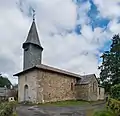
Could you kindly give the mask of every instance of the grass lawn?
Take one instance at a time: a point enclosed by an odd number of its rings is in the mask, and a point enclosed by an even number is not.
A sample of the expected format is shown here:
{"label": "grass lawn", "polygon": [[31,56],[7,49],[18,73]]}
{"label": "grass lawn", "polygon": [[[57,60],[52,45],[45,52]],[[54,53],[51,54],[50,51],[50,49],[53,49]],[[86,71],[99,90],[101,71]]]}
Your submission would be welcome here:
{"label": "grass lawn", "polygon": [[53,106],[69,106],[82,105],[88,105],[92,102],[85,101],[81,101],[71,100],[66,100],[68,101],[63,101],[53,102],[41,104],[38,105],[42,105]]}
{"label": "grass lawn", "polygon": [[90,101],[76,100],[68,100],[64,101],[60,101],[54,102],[50,102],[42,104],[41,103],[38,105],[44,105],[49,106],[47,105],[52,106],[74,106],[79,105],[77,106],[84,105],[96,104],[100,104],[102,102],[103,104],[103,101],[92,101],[88,102]]}
{"label": "grass lawn", "polygon": [[115,116],[115,114],[113,112],[105,110],[103,110],[101,111],[95,112],[93,116]]}

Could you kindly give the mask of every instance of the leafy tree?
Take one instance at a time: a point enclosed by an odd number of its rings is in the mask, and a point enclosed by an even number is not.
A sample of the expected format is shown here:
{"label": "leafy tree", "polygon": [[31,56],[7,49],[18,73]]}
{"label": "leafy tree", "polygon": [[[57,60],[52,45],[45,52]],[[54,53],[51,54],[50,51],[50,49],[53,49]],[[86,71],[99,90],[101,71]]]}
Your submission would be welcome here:
{"label": "leafy tree", "polygon": [[101,57],[102,59],[102,65],[98,68],[101,70],[100,75],[100,79],[102,83],[102,85],[106,88],[104,89],[108,92],[110,91],[110,87],[116,84],[119,84],[120,82],[120,39],[119,35],[114,35],[112,39],[112,43],[109,51],[105,51]]}
{"label": "leafy tree", "polygon": [[120,84],[118,84],[111,87],[111,97],[115,99],[120,100]]}
{"label": "leafy tree", "polygon": [[12,85],[8,78],[4,77],[0,74],[0,87],[3,87],[7,86],[5,87],[10,88],[10,85]]}

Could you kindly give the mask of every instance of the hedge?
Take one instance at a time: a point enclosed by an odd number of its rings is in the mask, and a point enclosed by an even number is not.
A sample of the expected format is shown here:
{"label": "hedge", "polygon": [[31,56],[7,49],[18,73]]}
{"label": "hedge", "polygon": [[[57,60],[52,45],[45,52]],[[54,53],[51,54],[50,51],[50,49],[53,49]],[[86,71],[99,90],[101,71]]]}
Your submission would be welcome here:
{"label": "hedge", "polygon": [[0,116],[12,116],[13,110],[14,112],[15,104],[17,103],[13,102],[3,102],[5,103],[1,103],[0,106]]}
{"label": "hedge", "polygon": [[120,101],[114,100],[116,99],[109,98],[108,102],[107,103],[107,108],[116,114],[116,116],[120,116]]}

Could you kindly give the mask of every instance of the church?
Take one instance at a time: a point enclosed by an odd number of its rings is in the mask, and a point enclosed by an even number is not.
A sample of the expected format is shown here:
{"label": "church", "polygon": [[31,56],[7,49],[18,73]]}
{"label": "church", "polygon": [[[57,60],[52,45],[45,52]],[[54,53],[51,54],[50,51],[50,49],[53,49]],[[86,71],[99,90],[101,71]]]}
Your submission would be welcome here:
{"label": "church", "polygon": [[84,76],[76,74],[63,70],[46,65],[42,64],[42,51],[44,50],[40,42],[39,37],[34,18],[31,26],[26,40],[23,44],[22,48],[24,49],[23,69],[20,73],[14,74],[14,76],[18,76],[18,101],[21,102],[28,101],[34,103],[41,103],[52,102],[68,100],[81,100],[92,101],[103,100],[104,98],[104,88],[99,85],[95,74],[84,75]]}

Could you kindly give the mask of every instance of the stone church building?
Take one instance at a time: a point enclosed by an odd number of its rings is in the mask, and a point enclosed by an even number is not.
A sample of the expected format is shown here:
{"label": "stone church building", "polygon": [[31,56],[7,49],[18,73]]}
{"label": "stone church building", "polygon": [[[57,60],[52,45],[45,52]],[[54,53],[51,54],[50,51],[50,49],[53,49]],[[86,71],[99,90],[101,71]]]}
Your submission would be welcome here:
{"label": "stone church building", "polygon": [[83,76],[76,74],[63,70],[55,68],[42,64],[42,54],[43,48],[41,45],[37,31],[36,27],[35,20],[33,20],[31,27],[28,34],[27,40],[23,43],[24,55],[23,71],[20,72],[14,75],[14,76],[18,76],[18,101],[20,102],[29,101],[35,103],[39,103],[52,102],[66,100],[85,100],[90,101],[103,100],[104,98],[104,88],[100,87],[98,83],[98,81],[95,75],[96,74],[85,75]]}

